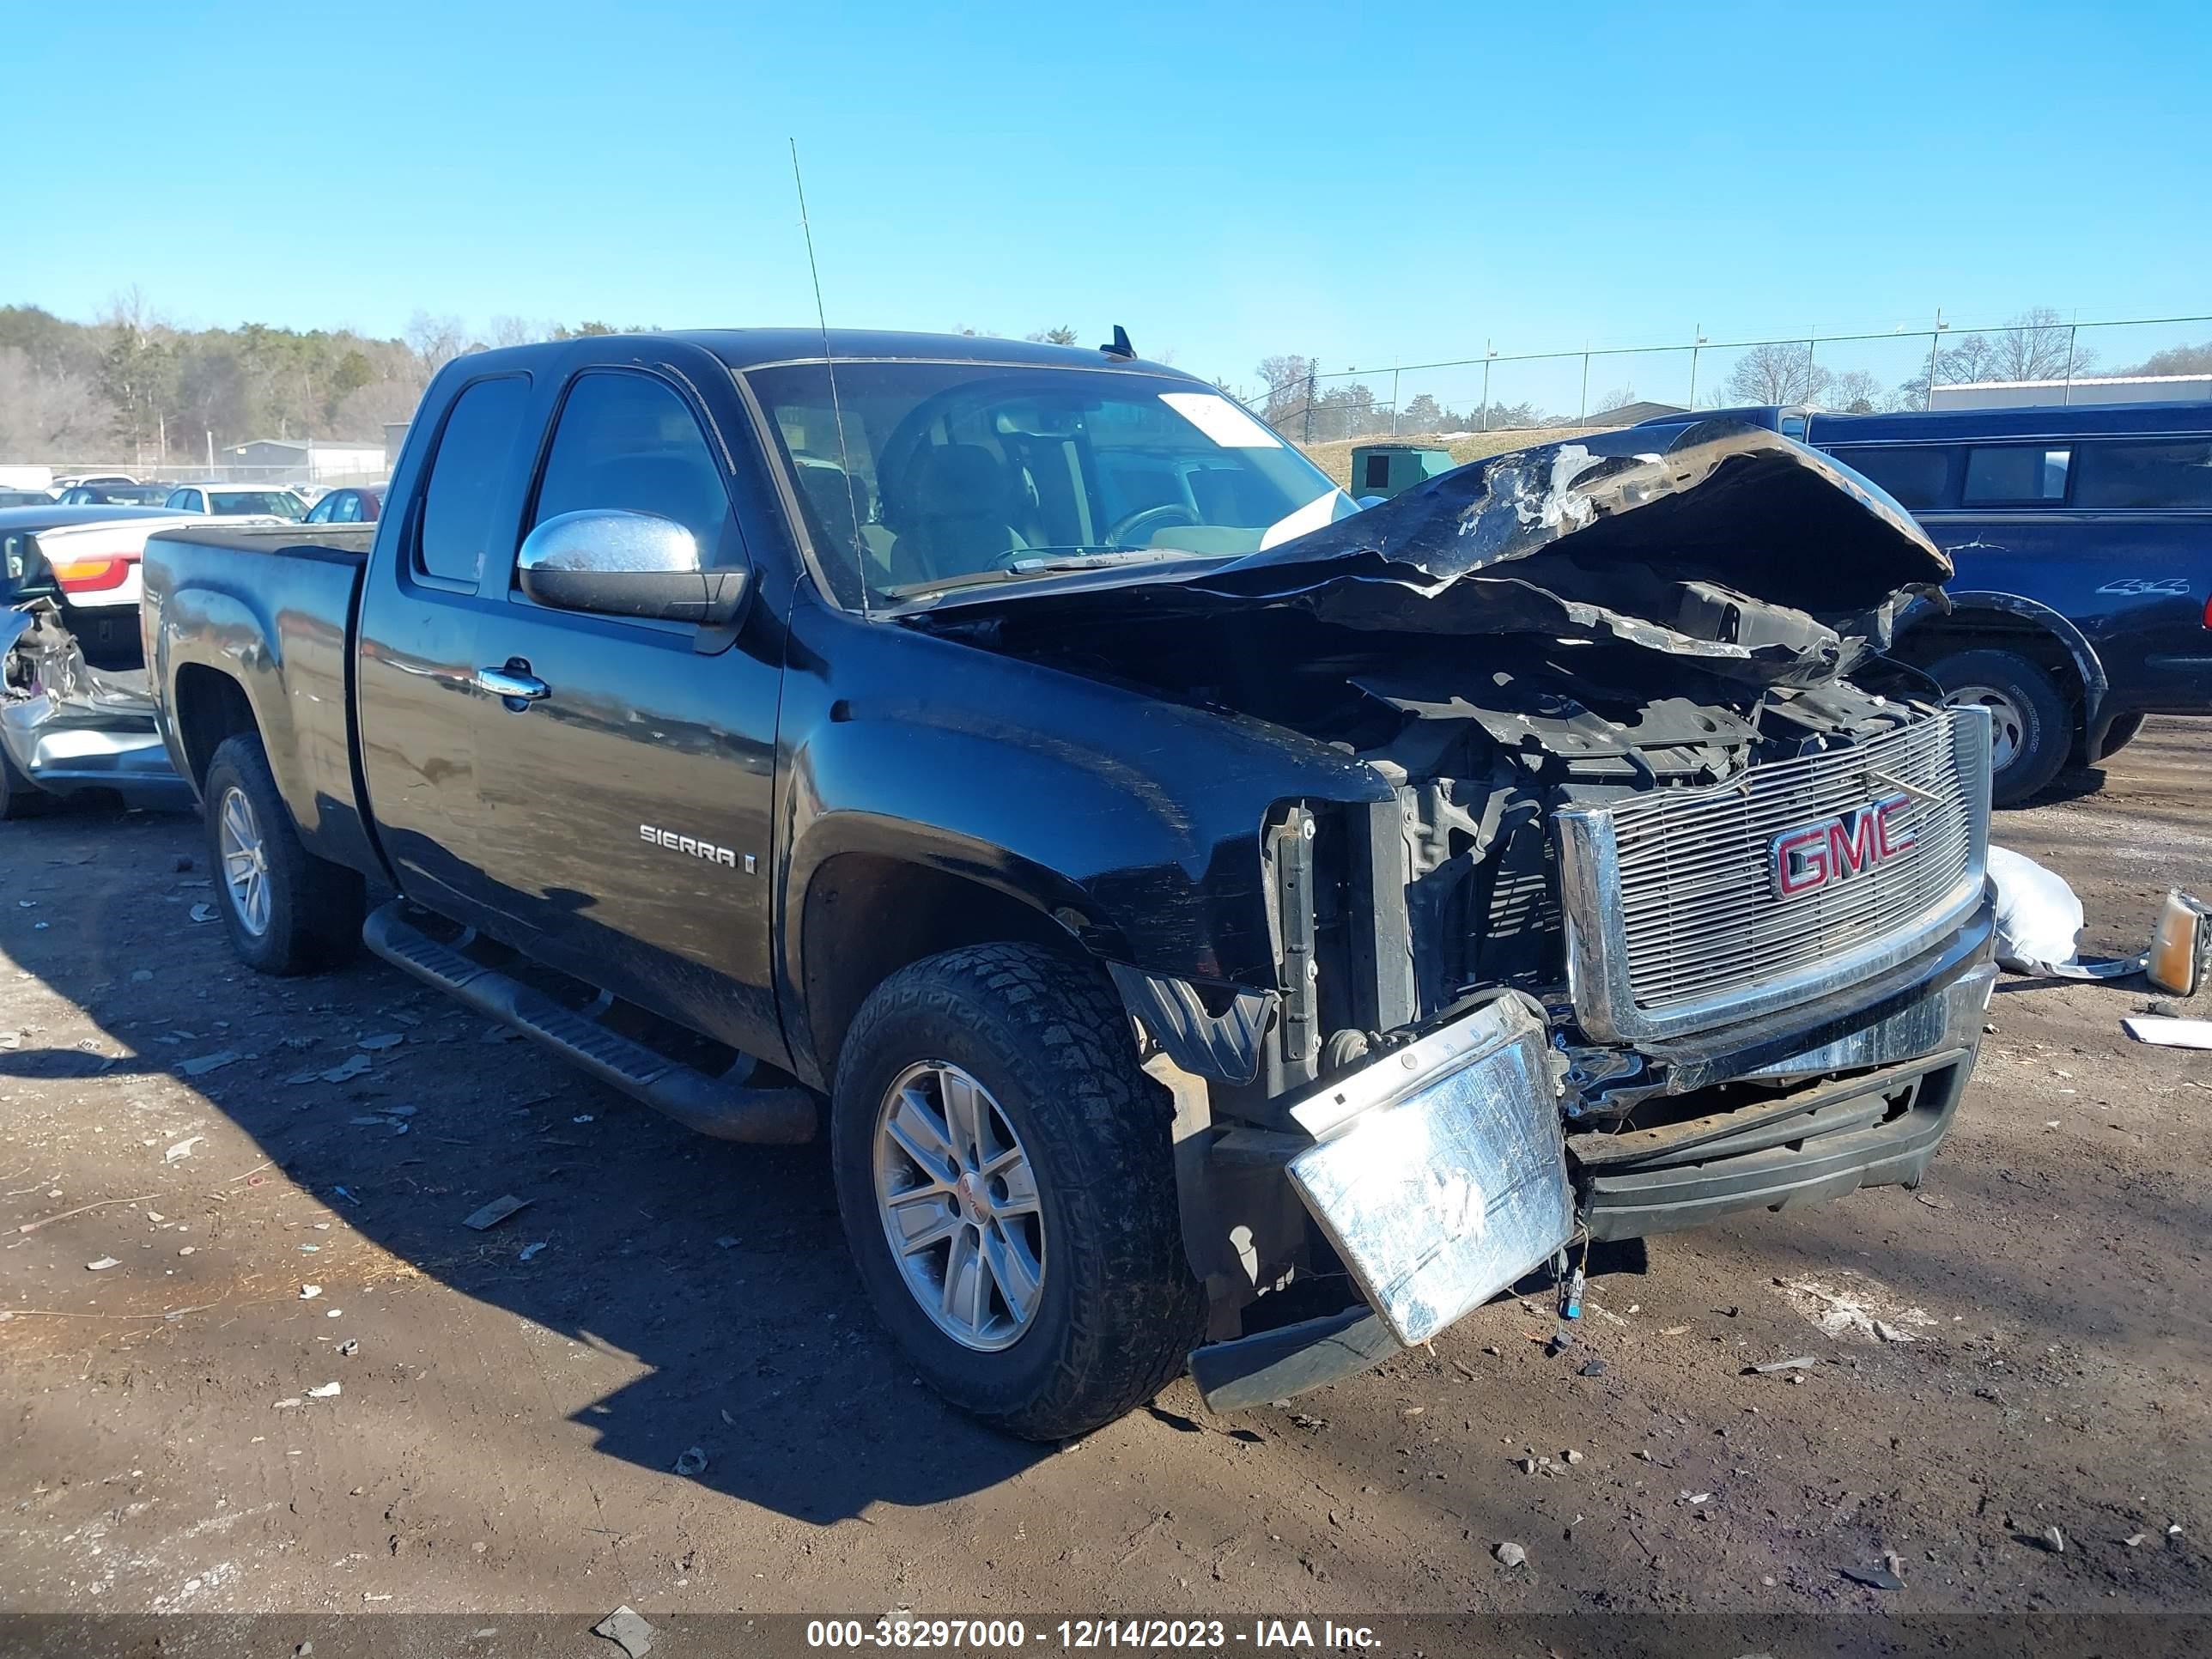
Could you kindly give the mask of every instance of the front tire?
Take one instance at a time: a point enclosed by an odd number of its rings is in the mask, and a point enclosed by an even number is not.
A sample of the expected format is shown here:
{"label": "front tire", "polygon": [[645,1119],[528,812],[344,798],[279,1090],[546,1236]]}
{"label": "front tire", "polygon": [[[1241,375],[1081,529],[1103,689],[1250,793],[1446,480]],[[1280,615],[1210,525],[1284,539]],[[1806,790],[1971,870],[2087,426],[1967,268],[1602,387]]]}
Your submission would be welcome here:
{"label": "front tire", "polygon": [[1992,801],[1997,807],[2020,805],[2045,788],[2064,766],[2075,744],[2074,724],[2067,702],[2050,675],[2027,658],[2000,647],[1981,647],[1955,653],[1929,664],[1927,672],[1945,691],[1947,703],[1987,707],[1992,716]]}
{"label": "front tire", "polygon": [[838,1204],[860,1277],[878,1312],[927,1381],[952,1404],[998,1428],[1031,1439],[1058,1440],[1085,1433],[1127,1413],[1179,1374],[1200,1330],[1202,1300],[1182,1249],[1167,1103],[1139,1068],[1129,1023],[1108,985],[1079,965],[1036,945],[1005,944],[959,949],[902,969],[874,991],[854,1021],[840,1056],[830,1126]]}
{"label": "front tire", "polygon": [[286,977],[339,964],[356,951],[366,908],[365,882],[360,873],[307,854],[276,785],[258,735],[240,734],[225,740],[215,751],[202,788],[216,904],[239,957],[263,974]]}

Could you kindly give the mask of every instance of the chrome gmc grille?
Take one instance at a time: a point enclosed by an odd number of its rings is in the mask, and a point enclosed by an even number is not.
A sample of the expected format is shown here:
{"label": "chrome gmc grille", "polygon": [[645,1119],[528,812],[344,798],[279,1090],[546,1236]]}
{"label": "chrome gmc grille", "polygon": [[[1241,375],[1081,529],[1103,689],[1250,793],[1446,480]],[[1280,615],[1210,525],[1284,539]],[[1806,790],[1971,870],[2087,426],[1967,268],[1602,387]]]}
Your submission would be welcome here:
{"label": "chrome gmc grille", "polygon": [[[1942,710],[1852,748],[1757,767],[1727,785],[1700,790],[1653,790],[1604,807],[1570,809],[1558,815],[1571,981],[1579,1022],[1594,1036],[1618,1040],[1663,1036],[1741,1018],[1842,988],[1909,959],[1979,902],[1983,883],[1989,799],[1989,718],[1981,709]],[[1847,837],[1859,808],[1902,794],[1887,825],[1901,851],[1788,897],[1778,892],[1776,838],[1839,818]],[[1826,844],[1815,836],[1815,872]]]}

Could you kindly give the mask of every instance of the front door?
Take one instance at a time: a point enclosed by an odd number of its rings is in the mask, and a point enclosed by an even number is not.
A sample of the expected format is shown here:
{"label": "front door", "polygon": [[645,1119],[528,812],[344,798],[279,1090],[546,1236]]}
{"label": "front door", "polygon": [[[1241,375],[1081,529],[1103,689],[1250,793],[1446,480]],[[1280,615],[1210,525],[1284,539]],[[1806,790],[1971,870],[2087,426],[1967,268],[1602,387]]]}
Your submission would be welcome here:
{"label": "front door", "polygon": [[[771,818],[781,622],[757,604],[733,637],[681,623],[585,615],[536,605],[514,581],[514,548],[506,549],[498,602],[482,611],[476,642],[482,667],[523,678],[544,690],[529,700],[479,693],[473,708],[483,885],[507,915],[509,941],[542,960],[762,1058],[782,1055],[771,972]],[[618,508],[657,514],[689,528],[709,565],[744,564],[747,556],[731,502],[722,439],[748,443],[732,400],[718,423],[691,389],[708,377],[707,366],[610,363],[584,368],[566,384],[520,530],[580,508]]]}

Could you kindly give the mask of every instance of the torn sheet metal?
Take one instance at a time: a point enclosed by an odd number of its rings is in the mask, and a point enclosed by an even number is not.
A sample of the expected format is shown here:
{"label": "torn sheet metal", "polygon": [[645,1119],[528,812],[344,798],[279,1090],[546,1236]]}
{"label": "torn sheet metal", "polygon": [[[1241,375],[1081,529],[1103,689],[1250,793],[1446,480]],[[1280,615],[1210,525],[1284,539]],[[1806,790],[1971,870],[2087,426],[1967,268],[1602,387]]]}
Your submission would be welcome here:
{"label": "torn sheet metal", "polygon": [[[1685,428],[1655,449],[1658,434],[1632,428],[1502,454],[1462,466],[1366,510],[1266,550],[1181,579],[1172,569],[1114,588],[1007,598],[1005,605],[1155,616],[1219,608],[1224,602],[1292,605],[1347,629],[1443,635],[1533,634],[1564,639],[1613,638],[1701,665],[1731,679],[1776,685],[1822,684],[1887,647],[1898,610],[1917,596],[1938,605],[1951,563],[1895,501],[1825,456],[1764,428],[1717,418]],[[994,606],[983,597],[945,611],[934,625],[954,625]]]}
{"label": "torn sheet metal", "polygon": [[1521,1000],[1503,998],[1357,1070],[1340,1074],[1292,1114],[1318,1142],[1289,1164],[1293,1186],[1392,1334],[1407,1346],[1424,1341],[1553,1255],[1573,1231],[1573,1200],[1565,1170],[1563,1137],[1542,1023]]}
{"label": "torn sheet metal", "polygon": [[160,734],[145,672],[91,668],[57,605],[42,598],[0,612],[0,744],[18,772],[48,790],[63,794],[83,787],[109,787],[137,798],[166,799],[168,791],[182,792]]}

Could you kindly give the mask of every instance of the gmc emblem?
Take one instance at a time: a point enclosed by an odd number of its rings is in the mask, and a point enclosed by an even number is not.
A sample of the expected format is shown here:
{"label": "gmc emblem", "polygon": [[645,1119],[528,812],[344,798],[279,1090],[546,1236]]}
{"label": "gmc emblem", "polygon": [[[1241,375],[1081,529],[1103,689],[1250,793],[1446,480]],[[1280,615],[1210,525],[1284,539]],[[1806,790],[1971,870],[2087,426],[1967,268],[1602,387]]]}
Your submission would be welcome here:
{"label": "gmc emblem", "polygon": [[1775,896],[1784,901],[1804,896],[1861,874],[1909,851],[1915,844],[1914,832],[1896,817],[1911,804],[1911,796],[1901,791],[1871,801],[1847,812],[1780,832],[1769,842],[1768,869]]}

